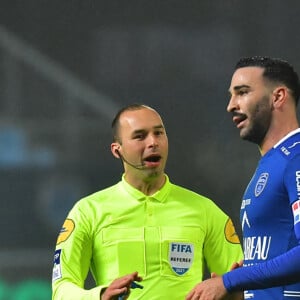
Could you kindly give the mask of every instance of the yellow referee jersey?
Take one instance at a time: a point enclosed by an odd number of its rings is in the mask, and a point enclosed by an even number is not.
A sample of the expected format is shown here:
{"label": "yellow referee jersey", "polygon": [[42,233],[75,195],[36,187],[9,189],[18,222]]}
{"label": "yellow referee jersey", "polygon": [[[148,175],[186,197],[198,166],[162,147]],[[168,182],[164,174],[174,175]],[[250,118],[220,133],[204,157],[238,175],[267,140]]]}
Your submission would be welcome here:
{"label": "yellow referee jersey", "polygon": [[[148,196],[128,184],[123,177],[121,181],[113,186],[93,194],[78,201],[70,212],[62,227],[57,242],[54,260],[53,275],[53,300],[99,300],[101,289],[108,286],[113,280],[124,275],[137,271],[142,278],[143,289],[132,289],[129,299],[161,300],[174,299],[182,300],[197,283],[203,279],[204,260],[210,272],[221,274],[229,270],[232,263],[242,259],[242,252],[239,240],[230,218],[209,199],[184,188],[172,184],[166,175],[166,182],[162,188],[153,195]],[[88,290],[84,289],[84,282],[90,269],[95,280],[95,288]]]}

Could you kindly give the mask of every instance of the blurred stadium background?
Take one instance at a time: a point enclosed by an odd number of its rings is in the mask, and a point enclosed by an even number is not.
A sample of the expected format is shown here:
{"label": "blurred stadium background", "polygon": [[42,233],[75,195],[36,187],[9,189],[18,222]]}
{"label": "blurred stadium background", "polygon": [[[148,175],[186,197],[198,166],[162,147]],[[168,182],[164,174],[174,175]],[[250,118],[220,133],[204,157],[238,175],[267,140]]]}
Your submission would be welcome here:
{"label": "blurred stadium background", "polygon": [[240,234],[238,217],[241,195],[255,167],[259,155],[255,145],[241,141],[225,109],[228,99],[228,89],[233,67],[239,56],[268,55],[287,59],[300,71],[299,13],[300,1],[259,0],[249,1],[173,1],[169,0],[99,1],[42,1],[1,1],[0,18],[0,171],[1,203],[0,216],[2,241],[0,245],[0,300],[45,300],[50,298],[52,260],[56,237],[67,212],[79,198],[116,182],[121,176],[121,164],[110,155],[110,125],[112,117],[121,106],[134,102],[142,102],[157,108],[163,117],[169,134],[170,150],[167,172],[175,183],[185,186],[212,199],[231,215]]}

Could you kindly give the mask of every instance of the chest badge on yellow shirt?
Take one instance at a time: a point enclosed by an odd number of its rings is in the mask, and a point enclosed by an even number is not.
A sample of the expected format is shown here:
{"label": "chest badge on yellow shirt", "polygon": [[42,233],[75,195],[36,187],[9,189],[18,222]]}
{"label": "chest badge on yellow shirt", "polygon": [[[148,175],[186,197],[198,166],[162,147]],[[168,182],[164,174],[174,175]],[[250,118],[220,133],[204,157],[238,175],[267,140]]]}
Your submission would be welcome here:
{"label": "chest badge on yellow shirt", "polygon": [[169,261],[172,268],[175,273],[179,275],[183,275],[184,274],[188,271],[192,264],[194,257],[194,245],[190,243],[179,243],[171,242],[169,245]]}

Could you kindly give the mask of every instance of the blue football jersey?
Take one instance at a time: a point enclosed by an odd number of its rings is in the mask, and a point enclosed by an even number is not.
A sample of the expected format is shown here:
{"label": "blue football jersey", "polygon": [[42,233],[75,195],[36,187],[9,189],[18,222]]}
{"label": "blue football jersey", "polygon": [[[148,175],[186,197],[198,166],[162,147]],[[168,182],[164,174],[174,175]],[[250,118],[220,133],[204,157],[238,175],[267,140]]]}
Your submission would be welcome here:
{"label": "blue football jersey", "polygon": [[[284,254],[293,248],[299,245],[300,237],[300,130],[298,129],[287,136],[265,154],[260,160],[256,170],[244,194],[241,207],[240,218],[243,232],[244,266],[253,266]],[[300,282],[296,284],[263,289],[251,290],[245,291],[245,299],[300,299]],[[296,260],[300,260],[299,256],[291,258]],[[283,264],[280,268],[285,268]]]}

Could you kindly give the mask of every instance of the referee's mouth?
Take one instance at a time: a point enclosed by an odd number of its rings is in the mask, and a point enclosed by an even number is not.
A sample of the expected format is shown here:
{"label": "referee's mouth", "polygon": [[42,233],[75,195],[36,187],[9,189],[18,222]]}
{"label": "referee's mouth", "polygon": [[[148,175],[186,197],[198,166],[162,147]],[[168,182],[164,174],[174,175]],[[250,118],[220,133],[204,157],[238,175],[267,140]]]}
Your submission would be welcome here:
{"label": "referee's mouth", "polygon": [[151,154],[153,155],[150,155],[144,158],[143,161],[145,165],[151,167],[155,167],[159,165],[162,158],[160,155],[156,154]]}

